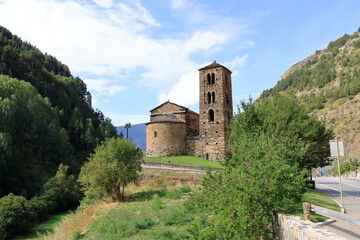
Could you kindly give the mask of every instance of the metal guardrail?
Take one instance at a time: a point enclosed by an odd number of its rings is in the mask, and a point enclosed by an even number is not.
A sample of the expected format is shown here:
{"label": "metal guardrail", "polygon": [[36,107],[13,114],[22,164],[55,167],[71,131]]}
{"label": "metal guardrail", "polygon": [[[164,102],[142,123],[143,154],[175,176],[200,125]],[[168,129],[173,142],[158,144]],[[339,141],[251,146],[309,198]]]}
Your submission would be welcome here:
{"label": "metal guardrail", "polygon": [[339,212],[335,211],[322,207],[308,203],[304,202],[303,205],[304,215],[306,220],[310,220],[311,219],[310,215],[310,211],[314,212],[320,215],[338,220],[356,225],[356,226],[360,226],[360,218],[357,218],[344,213]]}

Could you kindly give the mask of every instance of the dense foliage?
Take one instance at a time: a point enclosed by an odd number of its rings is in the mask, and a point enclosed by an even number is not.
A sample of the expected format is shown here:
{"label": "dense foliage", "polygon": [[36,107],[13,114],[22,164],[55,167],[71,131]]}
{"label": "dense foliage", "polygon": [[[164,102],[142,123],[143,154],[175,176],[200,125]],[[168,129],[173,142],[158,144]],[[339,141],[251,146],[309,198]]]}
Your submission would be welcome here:
{"label": "dense foliage", "polygon": [[5,28],[0,27],[0,75],[0,103],[0,197],[9,193],[20,194],[26,197],[32,197],[39,191],[42,185],[49,177],[53,176],[59,164],[63,163],[69,166],[69,172],[78,173],[82,164],[98,144],[108,138],[116,135],[116,130],[109,120],[98,110],[94,111],[91,105],[91,98],[84,83],[80,78],[72,76],[67,66],[48,54],[44,54],[30,44],[23,41]]}
{"label": "dense foliage", "polygon": [[233,158],[229,160],[228,165],[235,166],[239,163],[262,157],[255,154],[256,149],[264,145],[259,143],[259,147],[253,143],[265,137],[264,141],[269,145],[268,149],[270,150],[272,155],[276,155],[281,159],[291,165],[297,165],[300,170],[327,166],[330,162],[330,158],[329,141],[333,136],[332,132],[325,127],[325,124],[319,121],[313,116],[309,116],[303,107],[297,104],[295,99],[283,97],[273,97],[275,98],[265,100],[258,104],[251,104],[242,103],[242,112],[235,116],[232,124],[231,141],[231,147]]}
{"label": "dense foliage", "polygon": [[196,239],[257,239],[261,237],[266,240],[276,238],[277,226],[277,214],[281,211],[285,211],[294,201],[298,201],[304,190],[306,180],[305,173],[311,168],[328,164],[328,140],[332,135],[331,131],[326,130],[324,124],[312,117],[308,116],[305,110],[297,104],[294,99],[290,99],[283,97],[277,97],[255,104],[243,102],[238,114],[234,118],[231,126],[230,145],[232,156],[226,163],[225,171],[214,173],[208,172],[203,184],[203,192],[200,197],[201,207],[210,214],[212,218],[205,218],[195,224],[192,233]]}
{"label": "dense foliage", "polygon": [[261,236],[265,239],[270,239],[274,238],[277,231],[276,226],[277,215],[279,211],[285,211],[287,205],[295,200],[299,200],[304,186],[304,179],[303,174],[299,174],[298,169],[294,166],[288,164],[278,157],[265,152],[267,148],[262,149],[258,148],[261,153],[256,153],[264,156],[261,158],[253,159],[240,164],[235,168],[229,167],[224,171],[213,174],[209,172],[203,183],[203,196],[201,199],[201,204],[206,212],[211,215],[211,218],[205,218],[195,224],[192,232],[196,239],[257,239]]}
{"label": "dense foliage", "polygon": [[22,233],[28,231],[32,227],[33,223],[36,219],[36,214],[29,203],[24,197],[20,196],[16,196],[11,193],[6,196],[0,199],[0,240],[7,239],[12,239],[17,234]]}
{"label": "dense foliage", "polygon": [[95,150],[95,152],[83,166],[80,173],[79,180],[82,184],[84,188],[86,197],[89,199],[97,199],[103,197],[109,197],[115,201],[124,201],[124,188],[130,183],[135,181],[139,176],[139,171],[141,171],[142,156],[142,151],[135,146],[135,144],[127,140],[118,138],[111,138],[102,145],[98,146]]}
{"label": "dense foliage", "polygon": [[36,224],[47,219],[49,215],[55,213],[67,210],[75,207],[79,205],[79,202],[82,196],[79,185],[74,176],[68,173],[68,166],[60,164],[56,175],[48,180],[44,185],[40,194],[28,200],[22,196],[16,196],[12,193],[9,194],[0,199],[0,240],[7,239],[12,239],[16,235],[27,232]]}
{"label": "dense foliage", "polygon": [[[345,97],[351,98],[360,92],[360,33],[359,31],[351,35],[346,34],[335,41],[330,42],[328,46],[325,50],[317,52],[303,61],[294,65],[284,77],[277,84],[274,88],[264,91],[260,97],[264,98],[275,95],[281,92],[285,92],[291,95],[298,92],[305,93],[298,97],[302,101],[309,110],[324,108],[325,102],[334,102],[339,99]],[[334,84],[337,80],[340,84]],[[318,91],[313,91],[315,89]]]}

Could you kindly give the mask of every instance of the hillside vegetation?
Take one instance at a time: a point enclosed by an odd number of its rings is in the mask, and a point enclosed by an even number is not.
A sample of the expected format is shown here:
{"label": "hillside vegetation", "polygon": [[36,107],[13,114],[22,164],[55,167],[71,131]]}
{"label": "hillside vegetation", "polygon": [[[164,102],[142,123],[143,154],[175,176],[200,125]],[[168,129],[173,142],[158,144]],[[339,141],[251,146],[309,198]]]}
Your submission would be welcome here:
{"label": "hillside vegetation", "polygon": [[324,120],[329,128],[333,128],[335,135],[339,138],[344,139],[346,155],[351,158],[360,158],[360,49],[360,27],[358,32],[351,35],[346,34],[335,41],[330,42],[326,49],[319,51],[300,62],[294,65],[284,73],[281,79],[274,88],[264,91],[261,95],[260,99],[265,98],[279,94],[294,96],[314,115],[320,120]]}
{"label": "hillside vegetation", "polygon": [[0,26],[0,180],[0,197],[10,193],[30,198],[39,192],[41,187],[49,177],[54,175],[60,163],[69,166],[70,173],[78,174],[82,164],[97,145],[107,137],[116,136],[116,130],[109,120],[98,110],[94,110],[91,106],[91,97],[84,82],[78,77],[73,77],[68,67],[49,54],[43,53],[29,43],[23,41],[8,30]]}

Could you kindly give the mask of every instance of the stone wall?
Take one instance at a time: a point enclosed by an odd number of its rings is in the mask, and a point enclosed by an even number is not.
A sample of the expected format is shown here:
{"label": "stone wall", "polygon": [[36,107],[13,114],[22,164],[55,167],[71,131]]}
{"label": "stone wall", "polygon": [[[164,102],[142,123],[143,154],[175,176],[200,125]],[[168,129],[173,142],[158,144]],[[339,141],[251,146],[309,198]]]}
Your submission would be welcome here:
{"label": "stone wall", "polygon": [[279,214],[279,239],[282,240],[344,240],[346,239],[333,233],[310,221],[301,220],[301,217],[282,215],[284,214]]}
{"label": "stone wall", "polygon": [[184,155],[186,152],[185,146],[186,128],[186,124],[179,122],[163,122],[159,123],[155,122],[151,123],[151,122],[147,124],[146,133],[147,148],[146,153],[147,156],[169,156]]}
{"label": "stone wall", "polygon": [[191,111],[187,111],[189,112],[186,112],[186,118],[185,120],[187,124],[186,129],[187,135],[196,134],[200,133],[199,132],[199,114],[195,113]]}
{"label": "stone wall", "polygon": [[186,154],[188,155],[201,157],[202,155],[202,148],[201,143],[199,139],[199,136],[195,136],[193,137],[187,137],[186,140]]}

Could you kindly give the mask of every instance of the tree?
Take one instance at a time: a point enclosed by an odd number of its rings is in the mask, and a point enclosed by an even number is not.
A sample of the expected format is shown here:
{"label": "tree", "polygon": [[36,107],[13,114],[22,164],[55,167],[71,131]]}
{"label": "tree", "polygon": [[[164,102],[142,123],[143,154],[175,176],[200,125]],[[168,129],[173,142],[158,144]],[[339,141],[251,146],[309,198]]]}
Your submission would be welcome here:
{"label": "tree", "polygon": [[203,191],[201,195],[201,205],[211,217],[205,219],[197,225],[193,226],[192,231],[196,239],[258,239],[262,236],[265,239],[271,239],[275,238],[277,222],[277,215],[280,211],[284,211],[289,203],[299,200],[304,189],[305,183],[304,173],[299,173],[297,165],[290,165],[280,157],[269,151],[276,143],[278,139],[261,134],[253,142],[249,142],[247,146],[252,148],[254,157],[240,163],[235,167],[228,166],[224,171],[212,174],[209,171],[203,182]]}
{"label": "tree", "polygon": [[139,176],[138,172],[141,171],[142,155],[142,151],[136,147],[133,143],[124,139],[116,138],[111,138],[102,145],[98,146],[95,151],[84,165],[81,170],[79,178],[80,183],[83,185],[86,197],[90,196],[94,198],[109,197],[114,201],[124,201],[124,191],[126,186],[130,183],[135,181]]}
{"label": "tree", "polygon": [[306,169],[309,171],[313,168],[322,167],[330,164],[329,152],[329,141],[333,136],[332,130],[327,130],[324,123],[319,121],[314,116],[309,116],[304,108],[297,104],[294,99],[283,97],[275,97],[271,99],[267,99],[260,103],[254,104],[247,104],[243,102],[241,112],[234,117],[230,139],[231,143],[231,149],[234,156],[229,162],[230,165],[234,166],[241,162],[256,157],[252,154],[254,146],[250,145],[260,136],[266,136],[274,142],[271,151],[289,164],[297,164],[299,170]]}
{"label": "tree", "polygon": [[31,206],[25,198],[21,196],[16,196],[11,193],[6,196],[0,199],[0,240],[7,239],[14,239],[15,234],[23,233],[30,230],[36,220],[36,213],[33,211]]}

